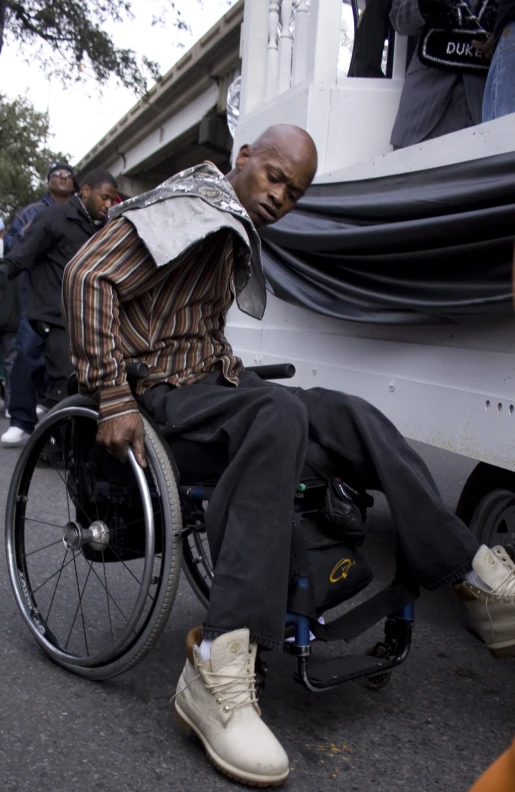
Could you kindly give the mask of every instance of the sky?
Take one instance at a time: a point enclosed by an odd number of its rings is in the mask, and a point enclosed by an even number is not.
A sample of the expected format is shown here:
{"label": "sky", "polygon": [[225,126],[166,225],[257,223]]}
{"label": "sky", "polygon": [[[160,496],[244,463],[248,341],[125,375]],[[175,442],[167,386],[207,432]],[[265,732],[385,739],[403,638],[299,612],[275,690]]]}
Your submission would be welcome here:
{"label": "sky", "polygon": [[[4,45],[0,58],[1,91],[11,99],[25,95],[39,111],[49,111],[51,132],[48,144],[53,150],[65,152],[70,155],[70,162],[76,163],[123,117],[138,100],[134,93],[117,85],[114,80],[102,88],[90,77],[85,83],[75,83],[64,87],[55,79],[49,80],[36,62],[30,64],[30,47],[22,52],[13,45]],[[152,27],[152,15],[160,6],[150,0],[132,0],[134,20],[114,25],[109,29],[117,46],[130,47],[141,55],[145,54],[159,63],[163,75],[183,56],[194,43],[206,33],[236,0],[176,0],[176,5],[191,28],[191,33],[179,32],[173,27]]]}

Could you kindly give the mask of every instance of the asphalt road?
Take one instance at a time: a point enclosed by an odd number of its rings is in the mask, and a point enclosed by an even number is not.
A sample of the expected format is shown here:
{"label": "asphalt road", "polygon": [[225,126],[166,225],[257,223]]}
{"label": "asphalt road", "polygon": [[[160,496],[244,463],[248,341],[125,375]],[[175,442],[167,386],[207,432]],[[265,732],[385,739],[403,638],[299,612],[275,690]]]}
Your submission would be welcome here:
{"label": "asphalt road", "polygon": [[[292,770],[286,789],[295,792],[340,789],[349,792],[466,792],[475,778],[506,748],[515,732],[515,664],[510,660],[496,660],[463,629],[450,591],[423,595],[416,609],[416,630],[409,660],[395,673],[389,687],[376,693],[352,682],[329,694],[313,696],[292,680],[293,662],[285,655],[270,655],[264,718],[280,738],[290,757]],[[111,681],[95,684],[71,675],[47,660],[22,624],[11,594],[3,548],[0,552],[0,787],[7,792],[74,792],[80,790],[107,792],[160,792],[166,790],[230,790],[237,786],[217,774],[208,764],[199,745],[179,732],[167,706],[184,661],[183,642],[188,628],[201,622],[204,613],[183,578],[169,624],[156,647],[138,667]],[[379,581],[385,581],[392,569],[393,540],[388,511],[383,502],[378,502],[370,522],[367,550]],[[453,455],[421,447],[422,453],[436,476],[446,501],[453,506],[474,463]],[[1,450],[0,455],[0,498],[4,504],[17,451]],[[43,510],[52,498],[51,488],[42,486],[35,494]],[[368,635],[357,645],[363,648],[372,642]],[[0,432],[8,425],[0,419]]]}

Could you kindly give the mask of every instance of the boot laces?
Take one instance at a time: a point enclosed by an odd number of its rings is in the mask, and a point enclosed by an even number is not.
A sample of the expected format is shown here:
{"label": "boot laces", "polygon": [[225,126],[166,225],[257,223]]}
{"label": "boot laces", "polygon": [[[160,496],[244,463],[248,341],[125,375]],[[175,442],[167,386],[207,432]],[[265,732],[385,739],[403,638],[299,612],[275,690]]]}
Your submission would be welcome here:
{"label": "boot laces", "polygon": [[[245,674],[222,674],[206,670],[202,662],[197,666],[203,670],[204,680],[206,687],[213,695],[219,699],[219,703],[223,703],[223,710],[226,714],[237,709],[258,703],[256,687],[256,673],[249,673],[248,668],[251,661],[247,661],[247,670]],[[172,701],[182,693],[195,681],[201,678],[202,674],[197,674],[179,691],[172,696]],[[240,700],[243,695],[244,699]]]}
{"label": "boot laces", "polygon": [[232,674],[211,672],[204,669],[205,681],[207,689],[216,697],[220,698],[223,702],[223,711],[227,713],[243,707],[257,703],[256,680],[256,674],[248,671],[244,674]]}
{"label": "boot laces", "polygon": [[507,572],[505,580],[495,589],[493,593],[495,601],[499,602],[504,599],[505,602],[509,602],[510,597],[515,596],[515,566],[508,554],[504,552],[504,548],[499,546],[493,549],[495,553],[506,568]]}

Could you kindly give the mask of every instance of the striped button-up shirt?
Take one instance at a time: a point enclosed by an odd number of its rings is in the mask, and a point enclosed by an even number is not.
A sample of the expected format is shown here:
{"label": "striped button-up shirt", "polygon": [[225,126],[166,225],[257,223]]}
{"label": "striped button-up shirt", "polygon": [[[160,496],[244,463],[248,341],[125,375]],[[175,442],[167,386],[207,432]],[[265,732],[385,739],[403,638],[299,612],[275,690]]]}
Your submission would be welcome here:
{"label": "striped button-up shirt", "polygon": [[137,405],[126,380],[125,361],[138,361],[148,364],[150,374],[136,386],[139,394],[155,384],[165,382],[178,386],[193,383],[218,364],[227,379],[237,385],[242,365],[224,336],[226,313],[234,298],[232,283],[234,234],[230,229],[219,231],[186,251],[165,266],[158,267],[131,223],[122,216],[111,222],[79,251],[66,268],[63,285],[63,310],[69,334],[72,361],[78,373],[80,391],[96,397],[100,406],[99,420],[105,420],[121,413],[137,411]]}

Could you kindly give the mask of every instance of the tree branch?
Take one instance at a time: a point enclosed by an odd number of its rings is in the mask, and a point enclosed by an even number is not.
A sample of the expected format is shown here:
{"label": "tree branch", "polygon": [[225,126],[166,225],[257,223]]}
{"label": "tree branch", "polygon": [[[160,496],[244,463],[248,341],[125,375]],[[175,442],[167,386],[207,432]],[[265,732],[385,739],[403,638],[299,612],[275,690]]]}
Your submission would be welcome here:
{"label": "tree branch", "polygon": [[0,54],[3,46],[4,35],[4,31],[6,19],[7,0],[0,0]]}
{"label": "tree branch", "polygon": [[[5,42],[32,45],[35,49],[33,56],[47,73],[59,74],[63,81],[84,79],[84,66],[91,68],[98,83],[103,84],[112,76],[120,83],[142,96],[147,92],[147,81],[159,78],[157,65],[144,56],[140,58],[134,50],[119,48],[104,25],[110,21],[119,23],[128,18],[133,18],[132,0],[31,0],[0,0],[0,53],[5,31]],[[171,25],[179,31],[189,28],[173,0],[152,0],[172,15]],[[234,0],[227,0],[228,5]]]}

